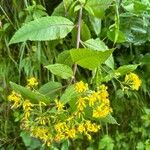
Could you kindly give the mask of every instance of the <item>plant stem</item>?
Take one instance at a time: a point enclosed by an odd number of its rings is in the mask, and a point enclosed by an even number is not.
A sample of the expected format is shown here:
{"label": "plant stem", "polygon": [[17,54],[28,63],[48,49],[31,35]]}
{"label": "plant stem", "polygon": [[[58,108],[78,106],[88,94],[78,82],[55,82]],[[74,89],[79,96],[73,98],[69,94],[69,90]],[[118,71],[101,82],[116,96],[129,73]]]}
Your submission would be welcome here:
{"label": "plant stem", "polygon": [[[76,48],[78,49],[80,46],[80,41],[81,31],[81,27],[82,13],[82,6],[79,11],[78,21],[77,28],[77,35]],[[71,80],[75,82],[75,76],[77,69],[77,64],[74,64],[73,75],[73,79]]]}

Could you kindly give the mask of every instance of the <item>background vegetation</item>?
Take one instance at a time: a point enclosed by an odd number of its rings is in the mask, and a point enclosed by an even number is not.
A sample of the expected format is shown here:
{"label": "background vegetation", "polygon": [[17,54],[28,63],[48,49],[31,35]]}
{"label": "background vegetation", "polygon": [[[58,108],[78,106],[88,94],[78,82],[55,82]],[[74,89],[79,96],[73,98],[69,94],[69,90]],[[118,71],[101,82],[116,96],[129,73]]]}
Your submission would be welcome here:
{"label": "background vegetation", "polygon": [[[102,130],[92,141],[80,140],[73,142],[68,141],[58,145],[53,145],[50,149],[60,149],[64,150],[71,149],[81,149],[94,150],[98,149],[111,150],[150,150],[150,105],[149,101],[150,97],[150,66],[150,0],[107,0],[103,3],[108,7],[101,9],[95,5],[91,5],[95,16],[89,15],[90,9],[83,10],[83,14],[81,26],[81,40],[85,41],[98,38],[105,43],[103,46],[108,46],[108,48],[115,48],[112,59],[106,65],[102,65],[101,70],[101,74],[94,75],[94,72],[89,71],[82,68],[78,67],[76,80],[82,80],[88,83],[107,82],[109,89],[111,104],[113,111],[113,116],[116,120],[118,124],[113,124],[111,125],[105,124]],[[77,32],[74,28],[71,33],[64,39],[49,41],[30,41],[9,45],[10,40],[16,31],[26,23],[48,15],[63,16],[76,23],[78,18],[78,7],[72,6],[66,6],[69,2],[66,0],[63,1],[59,0],[55,1],[49,0],[21,0],[0,0],[0,150],[26,149],[30,150],[39,149],[49,149],[42,146],[41,141],[33,138],[19,128],[20,125],[18,121],[20,120],[19,110],[12,110],[10,104],[7,99],[7,97],[11,90],[10,85],[10,81],[14,82],[21,85],[25,85],[25,80],[33,76],[37,78],[39,82],[39,86],[51,80],[56,80],[64,84],[68,82],[54,76],[47,70],[43,67],[58,61],[58,55],[65,50],[66,50],[76,47],[76,36]],[[119,81],[115,78],[112,70],[117,70],[120,66],[136,64],[135,65],[133,70],[130,65],[125,68],[128,72],[135,70],[134,72],[137,73],[142,81],[142,85],[139,91],[132,91],[124,92],[121,88]],[[85,46],[83,42],[83,45],[80,44],[81,48]],[[79,2],[84,2],[84,0]]]}

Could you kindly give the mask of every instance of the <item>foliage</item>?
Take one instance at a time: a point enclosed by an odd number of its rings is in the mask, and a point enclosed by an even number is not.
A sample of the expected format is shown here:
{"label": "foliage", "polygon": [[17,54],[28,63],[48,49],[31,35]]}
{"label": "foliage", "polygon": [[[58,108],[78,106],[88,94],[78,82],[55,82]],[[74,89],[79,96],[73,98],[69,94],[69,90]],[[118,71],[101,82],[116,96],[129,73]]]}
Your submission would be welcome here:
{"label": "foliage", "polygon": [[45,149],[88,149],[86,150],[103,149],[109,150],[116,149],[129,149],[146,150],[150,149],[149,133],[149,110],[150,82],[149,78],[150,72],[149,68],[150,28],[150,2],[146,0],[62,0],[58,1],[36,0],[13,1],[5,0],[1,0],[0,7],[1,14],[0,19],[0,90],[0,149],[27,149],[31,150],[38,149],[44,150]]}

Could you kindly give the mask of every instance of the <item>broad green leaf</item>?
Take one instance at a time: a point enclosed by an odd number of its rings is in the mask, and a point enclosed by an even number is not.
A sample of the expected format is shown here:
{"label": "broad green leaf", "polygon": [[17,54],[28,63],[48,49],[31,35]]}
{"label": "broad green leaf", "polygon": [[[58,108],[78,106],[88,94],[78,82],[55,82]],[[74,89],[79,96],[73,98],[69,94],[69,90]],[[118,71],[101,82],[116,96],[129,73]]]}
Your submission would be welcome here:
{"label": "broad green leaf", "polygon": [[35,41],[39,41],[54,40],[63,38],[73,29],[74,25],[71,21],[66,18],[58,16],[49,16],[47,17],[43,17],[36,20],[30,22],[21,27],[14,35],[10,41],[9,45],[10,44],[14,43],[23,42],[28,40]]}
{"label": "broad green leaf", "polygon": [[[119,30],[114,29],[110,29],[112,30],[108,31],[107,36],[110,40],[116,43],[122,43],[126,41],[126,37],[125,37],[124,33]],[[116,33],[117,35],[117,40],[116,37]]]}
{"label": "broad green leaf", "polygon": [[51,81],[47,83],[42,86],[39,90],[40,93],[46,96],[52,98],[50,99],[54,99],[58,93],[59,92],[61,92],[59,91],[63,88],[62,87],[61,83],[57,82],[56,82]]}
{"label": "broad green leaf", "polygon": [[98,39],[90,39],[84,42],[84,45],[89,48],[95,50],[101,51],[105,51],[109,49],[108,48],[105,44],[104,42],[97,38]]}
{"label": "broad green leaf", "polygon": [[146,54],[140,61],[141,63],[146,64],[150,64],[150,53]]}
{"label": "broad green leaf", "polygon": [[51,15],[54,16],[65,16],[65,11],[64,2],[62,2],[56,7]]}
{"label": "broad green leaf", "polygon": [[73,49],[69,51],[71,52],[70,53],[73,61],[74,62],[80,66],[84,68],[86,68],[90,70],[94,70],[96,68],[101,64],[105,62],[108,58],[112,54],[113,50],[108,50],[104,52],[99,51],[90,49]]}
{"label": "broad green leaf", "polygon": [[64,104],[65,104],[71,101],[71,100],[76,98],[77,97],[77,93],[74,87],[74,85],[72,85],[68,87],[63,94],[60,99],[60,101]]}
{"label": "broad green leaf", "polygon": [[92,16],[94,12],[94,16],[98,18],[102,18],[104,15],[105,11],[110,5],[113,1],[114,0],[88,0],[85,6],[85,8]]}
{"label": "broad green leaf", "polygon": [[95,33],[96,33],[97,37],[100,33],[101,31],[101,19],[96,17],[90,16],[90,21]]}
{"label": "broad green leaf", "polygon": [[10,84],[13,90],[21,94],[24,98],[28,99],[33,103],[39,103],[37,102],[41,101],[45,103],[49,103],[51,101],[47,99],[46,96],[45,96],[42,94],[38,92],[34,92],[29,89],[26,88],[15,83],[11,82],[10,83]]}
{"label": "broad green leaf", "polygon": [[58,63],[67,65],[71,67],[73,64],[70,53],[67,49],[66,51],[64,51],[58,55],[57,62]]}
{"label": "broad green leaf", "polygon": [[[104,42],[97,38],[98,39],[90,39],[84,42],[85,46],[86,46],[91,49],[101,51],[105,51],[109,50],[107,46],[106,46]],[[112,54],[105,62],[106,65],[112,69],[114,69],[114,60]]]}
{"label": "broad green leaf", "polygon": [[46,66],[47,69],[51,71],[54,75],[60,76],[61,78],[66,79],[71,78],[73,76],[73,72],[71,68],[69,66],[62,64],[53,64]]}
{"label": "broad green leaf", "polygon": [[71,0],[63,0],[64,5],[66,12],[67,12],[73,3],[75,1]]}
{"label": "broad green leaf", "polygon": [[81,27],[81,37],[82,41],[85,41],[91,38],[91,34],[89,29],[85,22],[83,21],[82,20]]}
{"label": "broad green leaf", "polygon": [[28,147],[29,150],[40,149],[41,145],[41,142],[35,138],[31,137],[30,134],[24,131],[23,130],[20,134],[20,137],[22,137],[22,139],[26,147]]}
{"label": "broad green leaf", "polygon": [[140,65],[138,64],[134,64],[136,65],[126,65],[119,67],[116,71],[115,69],[115,74],[119,74],[117,75],[121,74],[119,75],[124,75],[133,71]]}

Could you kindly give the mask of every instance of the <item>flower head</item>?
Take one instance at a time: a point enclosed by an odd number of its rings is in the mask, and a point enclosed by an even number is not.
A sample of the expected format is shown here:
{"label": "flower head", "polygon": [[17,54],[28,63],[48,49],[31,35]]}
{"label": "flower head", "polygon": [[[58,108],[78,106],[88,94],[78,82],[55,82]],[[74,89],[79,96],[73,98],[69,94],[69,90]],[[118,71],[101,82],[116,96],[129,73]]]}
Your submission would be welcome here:
{"label": "flower head", "polygon": [[56,107],[58,111],[62,111],[64,106],[58,99],[55,99],[55,101]]}
{"label": "flower head", "polygon": [[13,90],[9,96],[8,95],[8,100],[13,102],[14,103],[11,108],[16,108],[20,106],[22,102],[22,98],[20,94],[19,94],[14,91]]}
{"label": "flower head", "polygon": [[85,99],[80,97],[77,102],[77,109],[80,111],[84,111],[82,110],[86,107],[85,100]]}
{"label": "flower head", "polygon": [[125,78],[125,83],[129,85],[131,88],[131,89],[136,90],[138,90],[141,84],[141,81],[138,76],[134,73],[130,73],[126,75]]}
{"label": "flower head", "polygon": [[75,87],[76,91],[80,93],[85,92],[88,90],[88,84],[86,84],[82,81],[78,82],[75,84]]}
{"label": "flower head", "polygon": [[28,79],[27,80],[27,87],[32,87],[30,88],[37,86],[38,84],[37,79],[33,77]]}

